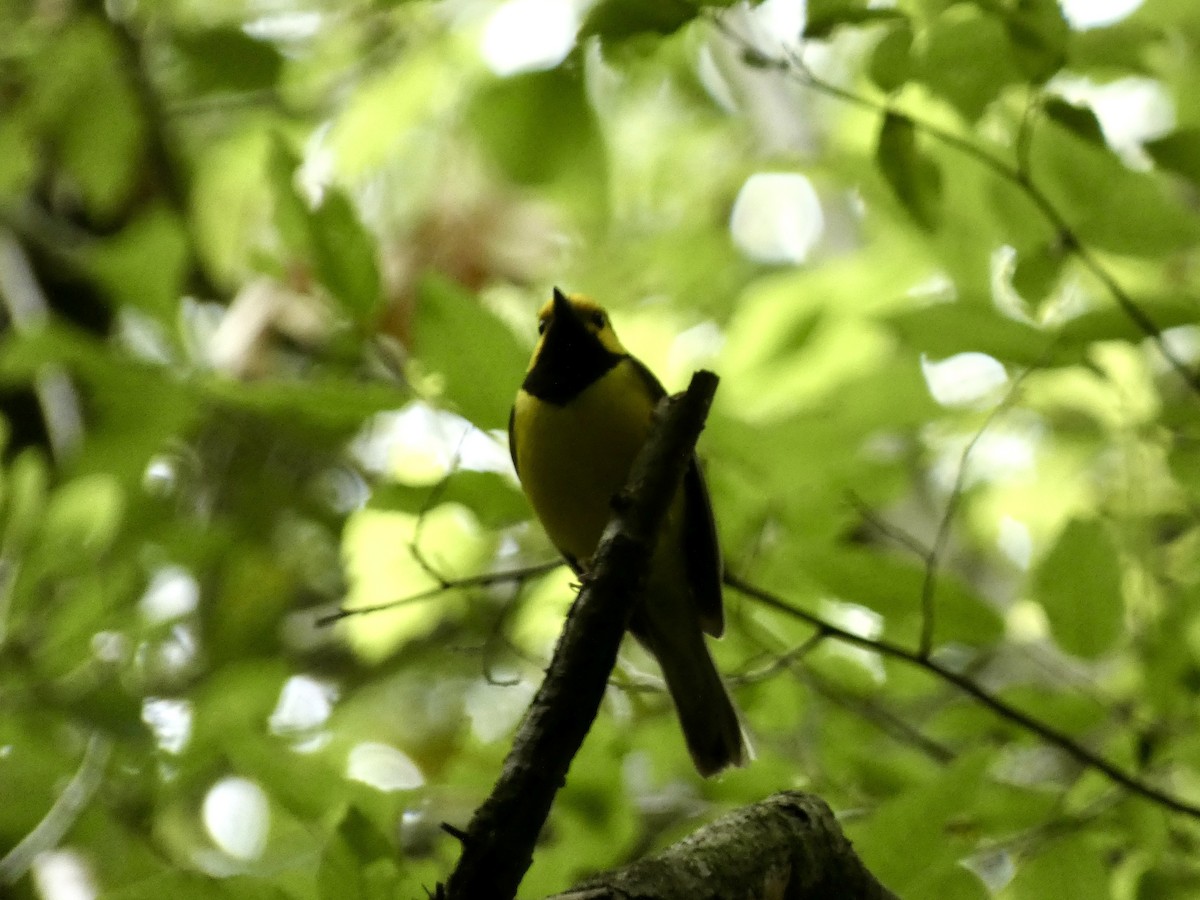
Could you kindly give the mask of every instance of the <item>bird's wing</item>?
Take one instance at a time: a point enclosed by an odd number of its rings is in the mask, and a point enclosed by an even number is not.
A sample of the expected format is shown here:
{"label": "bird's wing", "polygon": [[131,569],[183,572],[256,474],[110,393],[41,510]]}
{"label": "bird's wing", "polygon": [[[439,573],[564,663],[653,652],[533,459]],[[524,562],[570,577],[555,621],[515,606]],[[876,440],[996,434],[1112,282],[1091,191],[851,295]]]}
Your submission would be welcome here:
{"label": "bird's wing", "polygon": [[515,428],[515,415],[516,409],[515,405],[510,410],[510,414],[508,422],[508,439],[510,454],[515,469],[519,479],[520,475],[517,459],[517,452]]}
{"label": "bird's wing", "polygon": [[642,380],[652,400],[655,404],[667,394],[665,389],[651,370],[635,357],[627,356],[634,369]]}
{"label": "bird's wing", "polygon": [[719,638],[724,630],[724,621],[722,591],[722,564],[714,517],[708,492],[697,457],[693,455],[683,480],[684,502],[684,540],[688,572],[701,625],[705,632]]}
{"label": "bird's wing", "polygon": [[[694,454],[683,477],[684,513],[684,548],[689,579],[701,626],[705,632],[715,637],[720,637],[724,630],[724,621],[722,591],[722,565],[714,517],[708,492],[697,457]],[[653,373],[632,355],[629,359],[640,376],[655,403],[665,395],[666,391]]]}

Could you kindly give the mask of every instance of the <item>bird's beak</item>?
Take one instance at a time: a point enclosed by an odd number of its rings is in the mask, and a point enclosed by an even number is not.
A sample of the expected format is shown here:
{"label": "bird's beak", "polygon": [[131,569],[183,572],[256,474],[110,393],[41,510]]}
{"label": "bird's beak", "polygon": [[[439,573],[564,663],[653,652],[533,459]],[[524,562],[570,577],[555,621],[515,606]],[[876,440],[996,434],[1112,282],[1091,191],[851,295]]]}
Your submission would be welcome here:
{"label": "bird's beak", "polygon": [[568,299],[564,293],[556,287],[553,290],[553,312],[556,320],[561,320],[567,318],[576,318],[575,312]]}
{"label": "bird's beak", "polygon": [[580,338],[585,338],[591,334],[581,317],[566,295],[559,288],[553,288],[553,294],[552,317],[550,327],[558,336],[557,340],[564,341]]}

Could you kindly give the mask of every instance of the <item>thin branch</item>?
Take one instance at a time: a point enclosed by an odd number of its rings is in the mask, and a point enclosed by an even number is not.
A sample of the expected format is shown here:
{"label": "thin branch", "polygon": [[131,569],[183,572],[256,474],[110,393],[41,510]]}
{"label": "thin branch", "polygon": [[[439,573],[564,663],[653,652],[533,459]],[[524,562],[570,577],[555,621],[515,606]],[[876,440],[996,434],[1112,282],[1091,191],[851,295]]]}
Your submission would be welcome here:
{"label": "thin branch", "polygon": [[[49,319],[49,302],[43,293],[28,257],[13,233],[6,228],[0,228],[0,299],[17,334],[29,335],[43,328]],[[61,465],[72,457],[82,441],[84,432],[81,404],[71,379],[59,365],[47,365],[40,368],[34,378],[34,391],[41,409],[50,448],[55,461]]]}
{"label": "thin branch", "polygon": [[1058,838],[1093,828],[1102,817],[1111,812],[1124,799],[1119,790],[1111,789],[1099,795],[1078,812],[1071,813],[1065,811],[1067,807],[1066,798],[1059,798],[1050,818],[1022,832],[1007,838],[987,845],[985,849],[991,852],[1005,852],[1020,856],[1025,856],[1044,851],[1044,847],[1050,842]]}
{"label": "thin branch", "polygon": [[936,624],[936,594],[937,580],[954,521],[964,495],[970,456],[985,433],[1000,415],[1012,406],[1018,387],[1035,367],[1022,371],[1014,380],[1004,399],[991,410],[980,427],[965,446],[960,456],[955,478],[932,545],[928,548],[914,536],[883,518],[853,491],[846,492],[850,503],[865,521],[882,534],[915,554],[924,562],[924,574],[921,593],[922,621],[918,653],[922,657],[928,657],[932,651]]}
{"label": "thin branch", "polygon": [[560,559],[505,571],[481,573],[477,575],[451,579],[443,579],[438,585],[402,598],[383,603],[349,609],[341,609],[336,612],[317,619],[315,624],[319,627],[327,626],[350,617],[382,611],[434,598],[452,590],[485,587],[507,582],[521,582],[551,572],[564,564]]}
{"label": "thin branch", "polygon": [[915,555],[927,564],[932,554],[932,550],[911,533],[889,521],[866,502],[866,500],[853,490],[848,490],[845,495],[848,502],[867,525],[884,537],[892,541]]}
{"label": "thin branch", "polygon": [[1041,738],[1084,766],[1102,774],[1113,782],[1134,794],[1176,812],[1200,819],[1200,806],[1182,799],[1150,784],[1085,747],[1069,735],[1011,705],[964,675],[928,657],[886,640],[865,637],[840,627],[734,575],[726,572],[725,581],[727,585],[767,607],[807,623],[836,639],[877,652],[884,656],[902,661],[925,671],[965,693],[1004,719]]}
{"label": "thin branch", "polygon": [[98,732],[93,732],[88,739],[79,768],[43,818],[22,840],[0,859],[0,884],[14,884],[25,874],[36,856],[57,846],[73,825],[100,785],[111,753],[112,745],[110,740]]}
{"label": "thin branch", "polygon": [[409,549],[411,556],[425,573],[443,586],[447,584],[447,580],[427,558],[420,546],[423,531],[428,514],[438,504],[448,488],[451,479],[459,468],[463,445],[473,425],[463,430],[456,445],[446,472],[427,494],[418,513]]}
{"label": "thin branch", "polygon": [[769,663],[757,669],[730,676],[725,679],[728,684],[735,686],[759,683],[793,667],[818,646],[829,636],[819,629],[798,646],[781,654]]}
{"label": "thin branch", "polygon": [[810,667],[803,667],[801,678],[812,691],[853,714],[876,728],[897,743],[914,748],[939,764],[945,765],[955,760],[957,756],[955,751],[923,733],[919,728],[873,699],[856,695],[837,686],[834,682],[819,675]]}
{"label": "thin branch", "polygon": [[970,456],[986,432],[999,416],[1010,408],[1019,386],[1030,370],[1025,370],[1014,381],[1004,400],[991,410],[980,427],[964,447],[960,457],[955,479],[927,559],[921,592],[922,624],[918,653],[926,659],[932,651],[936,620],[935,596],[938,576],[956,515],[964,496]]}

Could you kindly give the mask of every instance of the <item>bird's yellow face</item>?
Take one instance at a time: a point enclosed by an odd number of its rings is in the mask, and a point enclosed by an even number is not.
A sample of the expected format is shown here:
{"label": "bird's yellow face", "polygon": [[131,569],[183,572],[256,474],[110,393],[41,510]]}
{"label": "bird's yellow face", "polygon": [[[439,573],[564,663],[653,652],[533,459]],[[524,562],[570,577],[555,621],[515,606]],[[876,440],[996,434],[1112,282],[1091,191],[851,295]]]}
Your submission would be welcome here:
{"label": "bird's yellow face", "polygon": [[539,340],[531,359],[529,369],[533,368],[553,330],[553,326],[557,316],[572,315],[597,339],[604,349],[612,353],[623,355],[627,352],[616,335],[606,311],[593,300],[582,295],[573,294],[557,296],[546,302],[538,314],[538,326]]}

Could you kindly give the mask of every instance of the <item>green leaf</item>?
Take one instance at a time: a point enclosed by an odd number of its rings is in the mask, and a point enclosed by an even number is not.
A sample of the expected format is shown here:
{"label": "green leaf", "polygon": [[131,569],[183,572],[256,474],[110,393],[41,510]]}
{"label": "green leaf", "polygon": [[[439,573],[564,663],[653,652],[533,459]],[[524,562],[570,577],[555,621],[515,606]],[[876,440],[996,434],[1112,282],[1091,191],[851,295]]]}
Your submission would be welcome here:
{"label": "green leaf", "polygon": [[208,650],[214,660],[223,663],[245,657],[270,655],[276,649],[280,620],[296,588],[292,575],[277,561],[259,548],[244,548],[226,560],[219,577],[219,587],[203,608],[204,635]]}
{"label": "green leaf", "polygon": [[808,0],[804,36],[813,39],[824,39],[830,37],[835,30],[844,26],[853,26],[875,21],[905,18],[904,13],[892,8],[872,8],[866,0]]}
{"label": "green leaf", "polygon": [[1075,835],[1062,840],[1048,843],[1036,857],[1023,863],[1009,887],[1012,896],[1021,900],[1061,900],[1066,897],[1112,897],[1108,871],[1103,859],[1106,851],[1084,835]]}
{"label": "green leaf", "polygon": [[335,834],[326,846],[318,867],[318,896],[323,900],[366,900],[394,896],[394,890],[387,890],[390,882],[394,889],[395,873],[392,858],[395,852],[385,837],[363,812],[352,806],[344,816]]}
{"label": "green leaf", "polygon": [[1090,143],[1102,147],[1106,147],[1106,140],[1098,119],[1090,107],[1074,105],[1058,97],[1051,96],[1044,102],[1043,109],[1048,118]]}
{"label": "green leaf", "polygon": [[77,472],[107,472],[123,478],[127,487],[141,482],[148,459],[193,422],[199,412],[189,383],[165,375],[165,368],[128,357],[113,346],[69,328],[50,326],[26,335],[8,335],[0,349],[0,381],[30,381],[45,363],[60,363],[84,384],[85,410],[88,415],[84,451],[77,465]]}
{"label": "green leaf", "polygon": [[209,398],[236,409],[247,410],[266,415],[286,424],[298,424],[332,432],[348,434],[358,429],[370,415],[399,407],[411,397],[394,386],[377,383],[366,383],[329,377],[314,377],[306,381],[268,380],[246,383],[235,383],[223,378],[212,378],[199,384],[201,391]]}
{"label": "green leaf", "polygon": [[1033,326],[1003,316],[987,305],[960,301],[934,305],[897,314],[885,320],[903,340],[917,351],[941,358],[969,350],[986,353],[1002,361],[1030,365],[1042,359],[1051,342],[1051,336]]}
{"label": "green leaf", "polygon": [[1066,251],[1061,241],[1051,241],[1026,250],[1018,250],[1016,261],[1011,280],[1014,290],[1027,302],[1036,305],[1045,299],[1055,287],[1067,257]]}
{"label": "green leaf", "polygon": [[274,87],[278,81],[283,66],[283,57],[273,45],[253,38],[237,27],[223,26],[199,32],[175,32],[172,37],[184,79],[193,92],[202,93],[253,91]]}
{"label": "green leaf", "polygon": [[[872,609],[884,617],[889,634],[896,640],[909,640],[918,634],[923,614],[922,595],[926,578],[926,568],[918,561],[862,550],[836,548],[803,554],[798,561],[807,576],[817,582],[828,595]],[[999,617],[969,586],[951,574],[942,572],[936,580],[934,598],[936,628],[934,638],[937,645],[953,642],[975,645],[983,645],[997,638],[1002,629]]]}
{"label": "green leaf", "polygon": [[13,555],[24,551],[28,542],[35,533],[47,500],[50,477],[46,460],[41,454],[33,450],[26,450],[20,454],[0,472],[0,554]]}
{"label": "green leaf", "polygon": [[31,105],[43,122],[43,155],[50,148],[91,212],[100,217],[112,215],[124,204],[144,167],[142,146],[144,127],[141,109],[110,32],[97,18],[75,18],[56,37],[32,83]]}
{"label": "green leaf", "polygon": [[188,267],[190,252],[187,234],[177,216],[164,207],[155,207],[137,218],[113,237],[103,240],[87,251],[87,261],[95,277],[118,303],[135,307],[173,326]]}
{"label": "green leaf", "polygon": [[1111,711],[1097,698],[1085,693],[1068,691],[1060,693],[1040,684],[1036,685],[1020,685],[999,691],[1002,699],[1023,712],[1044,722],[1052,722],[1057,729],[1068,734],[1083,735],[1093,729],[1102,727]]}
{"label": "green leaf", "polygon": [[316,278],[339,301],[352,319],[361,322],[368,320],[376,311],[381,298],[381,285],[374,238],[366,229],[346,194],[333,186],[326,190],[319,206],[311,211],[296,189],[294,176],[301,162],[280,134],[276,135],[268,166],[275,197],[275,223],[285,246],[294,256],[311,262]]}
{"label": "green leaf", "polygon": [[310,227],[313,260],[318,278],[355,321],[365,322],[377,311],[381,297],[381,285],[374,238],[366,229],[347,196],[340,190],[331,188],[326,191],[320,206],[311,214]]}
{"label": "green leaf", "polygon": [[1110,151],[1081,138],[1073,131],[1051,123],[1048,127],[1035,130],[1031,148],[1032,169],[1036,181],[1051,203],[1059,209],[1080,240],[1093,248],[1155,259],[1191,246],[1200,238],[1200,220],[1175,196],[1168,194],[1161,179],[1150,173],[1132,171]]}
{"label": "green leaf", "polygon": [[419,514],[443,503],[456,503],[468,508],[484,528],[497,529],[529,518],[530,510],[524,496],[509,479],[494,472],[456,471],[445,480],[434,485],[419,487],[395,483],[382,486],[374,491],[369,504],[370,508],[401,511],[413,514]]}
{"label": "green leaf", "polygon": [[1005,29],[995,18],[977,13],[964,6],[955,6],[940,16],[922,35],[920,61],[920,77],[932,90],[952,103],[968,121],[975,122],[1006,85],[1019,79],[1019,74],[1013,62]]}
{"label": "green leaf", "polygon": [[429,274],[419,285],[415,346],[422,365],[443,379],[443,395],[459,413],[482,429],[506,428],[509,411],[521,380],[528,354],[507,326],[473,296],[445,278]]}
{"label": "green leaf", "polygon": [[10,104],[5,116],[0,117],[0,201],[9,206],[15,205],[28,184],[35,180],[40,164],[36,147],[38,137],[32,131],[28,118],[16,104]]}
{"label": "green leaf", "polygon": [[[1095,342],[1117,340],[1137,343],[1148,336],[1123,310],[1116,307],[1108,307],[1087,312],[1064,323],[1058,331],[1058,339],[1063,346],[1084,347]],[[1139,297],[1137,301],[1139,308],[1161,330],[1194,323],[1196,319],[1195,307],[1188,301],[1169,298],[1149,298]]]}
{"label": "green leaf", "polygon": [[368,888],[364,882],[362,872],[362,863],[344,839],[339,830],[338,834],[329,841],[321,857],[318,870],[318,897],[322,900],[369,900]]}
{"label": "green leaf", "polygon": [[1200,876],[1192,871],[1175,869],[1168,865],[1160,869],[1151,870],[1142,874],[1137,884],[1136,900],[1191,900],[1200,894]]}
{"label": "green leaf", "polygon": [[357,859],[364,864],[382,858],[389,858],[394,855],[395,850],[382,832],[359,808],[352,806],[347,811],[338,828],[338,834],[353,851]]}
{"label": "green leaf", "polygon": [[60,487],[52,496],[47,506],[40,539],[44,542],[61,547],[64,553],[73,553],[87,558],[97,557],[110,548],[116,537],[127,506],[127,500],[119,483],[109,475],[98,473],[74,479]]}
{"label": "green leaf", "polygon": [[[649,4],[641,0],[602,0],[589,10],[579,32],[579,40],[594,36],[606,43],[626,40],[640,34],[670,35],[697,17],[705,4],[683,0],[659,0]],[[724,3],[712,5],[730,5]]]}
{"label": "green leaf", "polygon": [[986,782],[986,772],[993,759],[990,752],[976,750],[959,758],[936,778],[919,784],[882,804],[863,824],[847,822],[847,832],[869,870],[899,896],[917,898],[986,898],[986,892],[981,884],[961,868],[960,860],[973,846],[968,839],[970,819],[978,795]]}
{"label": "green leaf", "polygon": [[889,27],[872,52],[868,67],[868,75],[882,91],[889,92],[895,91],[912,78],[914,66],[911,54],[913,39],[911,24],[906,20],[899,20]]}
{"label": "green leaf", "polygon": [[888,111],[882,124],[876,156],[876,161],[883,175],[899,200],[916,222],[925,230],[935,230],[941,218],[941,176],[937,166],[918,149],[914,122],[906,116]]}
{"label": "green leaf", "polygon": [[1014,8],[1007,12],[1006,25],[1014,51],[1014,56],[1020,68],[1032,82],[1041,83],[1047,80],[1062,67],[1066,59],[1066,49],[1070,34],[1070,29],[1062,13],[1058,0],[1017,0]]}
{"label": "green leaf", "polygon": [[267,175],[274,197],[274,223],[285,248],[298,257],[307,258],[309,250],[309,211],[296,189],[295,176],[301,160],[281,135],[276,133],[273,137],[270,153],[267,160]]}
{"label": "green leaf", "polygon": [[527,73],[496,81],[480,90],[467,114],[484,149],[507,176],[522,185],[539,186],[563,180],[580,191],[599,192],[605,183],[605,156],[599,127],[584,89],[583,78],[577,69],[559,68],[551,71]]}
{"label": "green leaf", "polygon": [[1158,167],[1182,176],[1200,187],[1200,128],[1192,127],[1177,130],[1165,136],[1145,144],[1144,148]]}
{"label": "green leaf", "polygon": [[[143,878],[134,883],[106,888],[105,895],[113,900],[158,900],[163,897],[170,897],[179,900],[224,900],[230,895],[223,884],[214,884],[212,879],[184,870],[165,870],[160,873]],[[263,882],[264,895],[273,894],[268,888],[267,884]]]}
{"label": "green leaf", "polygon": [[1101,28],[1092,28],[1082,31],[1073,31],[1069,39],[1069,66],[1072,72],[1090,76],[1101,83],[1111,78],[1142,74],[1153,76],[1155,72],[1154,49],[1160,45],[1164,36],[1162,25],[1151,20],[1138,21],[1135,16],[1121,22]]}
{"label": "green leaf", "polygon": [[1074,519],[1066,527],[1033,576],[1034,595],[1045,610],[1056,641],[1067,652],[1087,658],[1097,657],[1113,646],[1122,631],[1124,611],[1118,550],[1104,526],[1096,520]]}

